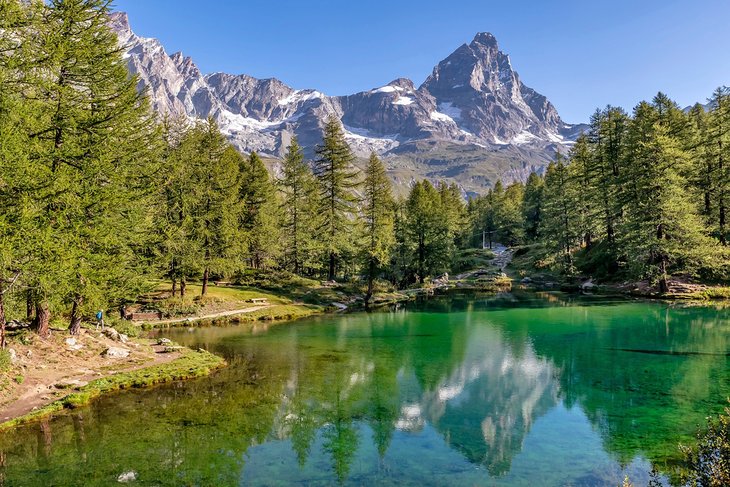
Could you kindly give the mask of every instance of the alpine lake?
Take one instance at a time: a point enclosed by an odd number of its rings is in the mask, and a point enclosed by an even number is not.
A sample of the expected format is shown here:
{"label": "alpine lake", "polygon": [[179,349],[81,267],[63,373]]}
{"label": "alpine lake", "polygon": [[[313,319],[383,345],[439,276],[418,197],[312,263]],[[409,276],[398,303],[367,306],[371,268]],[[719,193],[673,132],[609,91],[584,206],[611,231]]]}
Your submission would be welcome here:
{"label": "alpine lake", "polygon": [[294,485],[619,486],[627,474],[635,486],[646,485],[653,467],[665,485],[674,482],[682,457],[678,444],[692,445],[707,416],[722,412],[730,395],[730,309],[550,293],[490,295],[450,295],[368,313],[326,315],[286,324],[174,329],[159,334],[185,345],[204,348],[225,357],[231,365],[205,378],[107,395],[86,407],[0,434],[0,486],[94,486],[119,485],[179,486]]}

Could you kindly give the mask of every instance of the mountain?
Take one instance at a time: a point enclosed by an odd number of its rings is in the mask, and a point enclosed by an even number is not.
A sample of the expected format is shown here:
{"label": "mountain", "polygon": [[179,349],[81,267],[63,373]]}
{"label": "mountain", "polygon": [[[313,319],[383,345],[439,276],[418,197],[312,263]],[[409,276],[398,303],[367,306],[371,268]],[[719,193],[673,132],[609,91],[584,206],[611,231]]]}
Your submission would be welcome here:
{"label": "mountain", "polygon": [[406,185],[416,178],[455,181],[468,192],[482,191],[500,178],[506,181],[525,178],[531,170],[541,170],[559,149],[565,153],[574,139],[585,126],[565,124],[546,97],[523,84],[506,54],[501,51],[494,36],[488,33],[478,33],[471,43],[462,45],[435,67],[431,74],[419,88],[409,79],[399,78],[381,87],[351,95],[331,97],[312,89],[297,90],[274,78],[258,79],[244,74],[234,75],[223,73],[203,74],[191,58],[179,53],[168,55],[158,39],[139,37],[131,30],[126,13],[118,12],[111,15],[110,25],[117,34],[132,72],[139,74],[141,89],[146,87],[154,109],[160,113],[183,114],[192,118],[214,117],[233,145],[243,152],[255,151],[274,158],[282,157],[292,137],[296,135],[310,157],[321,138],[324,119],[332,113],[341,119],[348,141],[358,156],[365,157],[373,150],[384,158],[396,183]]}

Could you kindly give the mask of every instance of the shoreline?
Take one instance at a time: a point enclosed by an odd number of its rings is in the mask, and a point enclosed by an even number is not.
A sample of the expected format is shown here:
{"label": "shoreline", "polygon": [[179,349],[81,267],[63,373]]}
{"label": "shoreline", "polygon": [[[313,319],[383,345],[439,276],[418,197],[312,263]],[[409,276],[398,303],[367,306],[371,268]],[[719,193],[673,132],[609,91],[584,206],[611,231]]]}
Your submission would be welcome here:
{"label": "shoreline", "polygon": [[[201,349],[197,351],[184,347],[179,356],[167,362],[140,368],[115,373],[95,379],[84,385],[70,389],[72,392],[23,414],[12,416],[0,423],[0,433],[18,426],[29,423],[62,413],[67,410],[88,405],[100,396],[122,390],[134,388],[150,387],[155,385],[182,380],[204,377],[223,367],[227,366],[227,362],[221,357]],[[10,406],[23,401],[22,397],[6,405]]]}

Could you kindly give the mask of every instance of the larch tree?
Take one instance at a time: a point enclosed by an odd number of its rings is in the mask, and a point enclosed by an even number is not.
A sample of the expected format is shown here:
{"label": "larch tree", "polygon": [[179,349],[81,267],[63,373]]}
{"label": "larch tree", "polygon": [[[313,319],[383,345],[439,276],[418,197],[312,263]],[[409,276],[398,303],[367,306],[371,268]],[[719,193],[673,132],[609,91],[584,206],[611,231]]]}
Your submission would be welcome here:
{"label": "larch tree", "polygon": [[213,119],[209,118],[204,122],[198,123],[182,144],[193,144],[186,153],[190,155],[192,189],[194,196],[191,212],[192,235],[202,266],[202,284],[201,295],[206,296],[211,274],[225,274],[237,270],[238,243],[240,239],[239,228],[239,167],[241,156],[227,142]]}
{"label": "larch tree", "polygon": [[241,158],[240,168],[239,197],[242,209],[241,226],[246,243],[246,252],[250,268],[261,269],[267,265],[277,256],[279,247],[279,208],[277,200],[275,187],[267,169],[258,154],[252,152],[248,158]]}
{"label": "larch tree", "polygon": [[336,117],[332,116],[326,121],[322,144],[316,148],[317,157],[314,162],[314,172],[319,184],[319,209],[321,220],[319,227],[319,238],[327,260],[327,275],[329,280],[335,279],[341,257],[352,250],[352,233],[356,206],[358,199],[354,191],[359,185],[359,171],[353,168],[354,156],[345,139],[341,124]]}
{"label": "larch tree", "polygon": [[33,172],[37,183],[33,197],[38,203],[31,219],[37,228],[29,237],[29,249],[34,253],[28,275],[36,309],[34,326],[42,336],[47,336],[51,302],[71,305],[70,332],[78,333],[82,316],[138,290],[142,275],[131,246],[146,234],[145,224],[146,179],[153,170],[156,150],[154,123],[148,102],[137,90],[137,78],[130,76],[116,36],[108,26],[109,0],[51,0],[42,7],[42,20],[26,41],[34,55],[34,68],[24,70],[23,94],[27,103],[40,114],[29,129],[35,165]]}
{"label": "larch tree", "polygon": [[298,275],[302,274],[305,267],[311,265],[314,251],[314,231],[317,219],[316,197],[317,191],[316,182],[310,168],[305,161],[302,149],[294,136],[282,163],[282,174],[279,184],[282,195],[281,210],[283,214],[282,236],[283,240],[283,256],[285,265]]}
{"label": "larch tree", "polygon": [[368,306],[373,294],[373,284],[380,268],[390,260],[390,253],[394,243],[394,204],[390,182],[387,176],[385,167],[376,154],[372,153],[366,166],[363,187],[362,217],[364,221],[365,236],[364,249],[364,261],[367,284],[367,290],[365,298],[365,305]]}

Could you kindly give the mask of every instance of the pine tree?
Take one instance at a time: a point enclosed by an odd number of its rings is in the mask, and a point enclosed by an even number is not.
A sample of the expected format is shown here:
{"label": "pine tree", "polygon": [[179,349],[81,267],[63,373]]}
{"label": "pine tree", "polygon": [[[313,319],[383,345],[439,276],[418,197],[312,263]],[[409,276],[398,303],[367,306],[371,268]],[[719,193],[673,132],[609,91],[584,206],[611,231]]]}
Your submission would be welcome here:
{"label": "pine tree", "polygon": [[722,245],[727,245],[730,238],[727,219],[728,211],[728,195],[730,191],[730,169],[728,162],[730,158],[730,87],[719,87],[713,94],[710,100],[711,109],[708,119],[708,163],[713,165],[708,168],[711,189],[715,208],[711,212],[716,229],[716,233]]}
{"label": "pine tree", "polygon": [[241,227],[244,233],[247,244],[246,252],[248,256],[249,264],[253,269],[261,269],[265,267],[277,256],[279,247],[279,208],[275,188],[268,171],[258,154],[252,152],[248,158],[242,158],[240,168],[239,197],[242,207]]}
{"label": "pine tree", "polygon": [[284,240],[283,251],[285,263],[291,266],[292,271],[297,275],[302,274],[305,267],[311,265],[314,252],[314,229],[317,221],[316,200],[316,182],[310,168],[304,160],[303,152],[295,136],[292,140],[282,164],[282,177],[279,183],[283,195],[281,207],[284,218],[282,228],[282,236]]}
{"label": "pine tree", "polygon": [[629,162],[622,178],[627,188],[626,214],[622,230],[622,247],[636,276],[645,276],[657,281],[660,292],[668,292],[668,275],[673,270],[695,271],[708,263],[716,253],[713,249],[691,197],[686,190],[688,183],[682,175],[688,164],[688,154],[683,145],[682,138],[685,133],[679,120],[684,116],[677,106],[660,93],[651,104],[643,102],[636,107],[629,131]]}
{"label": "pine tree", "polygon": [[548,166],[545,176],[544,201],[544,236],[547,247],[558,256],[558,261],[564,273],[571,275],[574,271],[573,253],[581,238],[579,225],[580,211],[576,190],[569,169],[562,156],[558,153],[555,161]]}
{"label": "pine tree", "polygon": [[192,144],[189,150],[191,169],[191,178],[194,195],[190,216],[191,235],[194,240],[203,270],[201,296],[206,295],[211,274],[224,274],[237,270],[238,244],[240,239],[239,228],[239,184],[238,175],[241,157],[227,142],[213,119],[209,118],[206,122],[197,124],[182,145]]}
{"label": "pine tree", "polygon": [[164,143],[164,150],[161,157],[161,169],[158,174],[158,180],[153,184],[160,189],[156,199],[154,222],[158,239],[155,246],[161,270],[172,282],[172,297],[176,295],[178,282],[181,297],[185,297],[187,279],[200,272],[196,241],[193,235],[192,219],[196,195],[195,181],[193,177],[195,166],[189,162],[195,158],[194,144],[188,139],[193,129],[184,118],[167,118],[163,120],[162,128]]}
{"label": "pine tree", "polygon": [[366,239],[364,251],[364,258],[367,280],[367,290],[364,304],[369,305],[373,292],[373,284],[379,268],[390,260],[390,253],[394,243],[394,229],[393,200],[391,186],[383,162],[372,152],[365,170],[365,177],[363,187],[364,195],[362,209]]}
{"label": "pine tree", "polygon": [[353,218],[357,201],[354,191],[358,186],[358,172],[352,168],[354,156],[345,139],[339,120],[332,115],[325,124],[323,142],[316,150],[317,158],[314,162],[314,172],[319,184],[319,210],[322,218],[318,231],[327,260],[327,275],[329,280],[335,280],[338,262],[352,247]]}
{"label": "pine tree", "polygon": [[543,204],[544,181],[542,177],[533,171],[528,177],[525,186],[522,204],[522,215],[524,223],[524,228],[525,238],[529,241],[537,241],[542,235],[541,229],[543,218]]}
{"label": "pine tree", "polygon": [[109,2],[102,0],[54,0],[41,7],[42,19],[24,41],[33,58],[28,62],[33,68],[24,69],[21,83],[26,103],[40,115],[27,125],[35,164],[34,198],[39,204],[32,218],[36,230],[28,235],[28,247],[34,255],[26,276],[36,303],[35,327],[42,336],[47,335],[51,304],[71,304],[70,330],[78,333],[82,314],[114,302],[139,288],[142,276],[132,246],[146,234],[144,209],[147,195],[146,177],[153,169],[156,149],[153,119],[146,99],[136,91],[137,79],[129,75],[114,33],[108,27]]}

